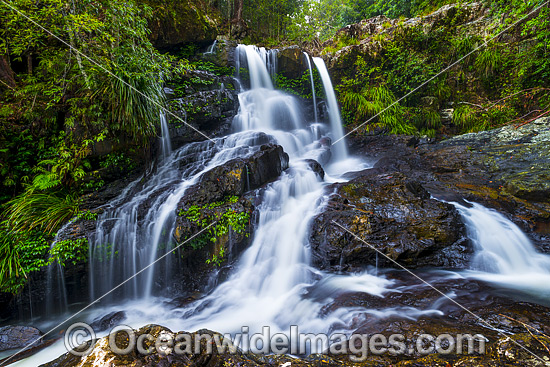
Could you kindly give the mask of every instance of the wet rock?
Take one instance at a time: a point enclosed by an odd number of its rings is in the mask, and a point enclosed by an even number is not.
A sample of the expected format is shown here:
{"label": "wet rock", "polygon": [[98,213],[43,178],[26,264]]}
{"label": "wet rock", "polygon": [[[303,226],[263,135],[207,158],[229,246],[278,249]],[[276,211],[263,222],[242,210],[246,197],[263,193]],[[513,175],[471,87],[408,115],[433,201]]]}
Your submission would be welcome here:
{"label": "wet rock", "polygon": [[[181,352],[175,352],[172,347],[168,353],[165,349],[157,349],[154,342],[146,340],[143,347],[150,352],[143,353],[135,346],[125,355],[118,354],[112,351],[109,344],[109,337],[102,338],[97,341],[89,355],[80,358],[68,353],[51,362],[41,365],[45,367],[64,367],[93,365],[132,366],[138,367],[153,366],[191,367],[196,366],[255,366],[262,365],[262,357],[251,354],[245,353],[230,344],[226,350],[218,351],[214,344],[215,337],[222,344],[225,338],[220,334],[207,330],[200,330],[195,333],[184,333],[190,337],[188,342],[191,348],[188,352],[183,345]],[[134,331],[137,340],[142,335],[150,335],[154,341],[161,338],[174,340],[177,334],[167,328],[157,325],[148,325]],[[127,333],[119,332],[114,337],[117,347],[124,348],[128,346]],[[199,351],[195,353],[195,345],[200,347]]]}
{"label": "wet rock", "polygon": [[[464,226],[457,211],[451,205],[432,199],[427,191],[419,182],[410,180],[398,172],[381,174],[374,169],[344,184],[336,184],[332,187],[336,192],[331,198],[325,211],[314,219],[310,238],[314,264],[324,269],[337,269],[341,267],[375,265],[377,257],[380,266],[397,266],[382,255],[378,256],[377,251],[407,267],[435,266],[461,268],[467,265],[471,250],[464,236]],[[354,235],[345,230],[351,231]]]}
{"label": "wet rock", "polygon": [[[22,348],[27,346],[42,336],[42,332],[34,327],[26,326],[5,326],[0,328],[0,351],[18,348]],[[39,341],[33,344],[38,347],[43,341]]]}
{"label": "wet rock", "polygon": [[204,140],[205,138],[198,130],[209,137],[222,135],[228,131],[232,121],[238,110],[238,101],[235,83],[231,77],[220,77],[204,71],[190,71],[180,80],[178,85],[172,86],[178,90],[168,102],[169,110],[175,115],[169,114],[168,119],[171,139],[173,147],[178,147],[186,143]]}
{"label": "wet rock", "polygon": [[126,313],[123,311],[119,311],[117,312],[113,312],[102,317],[95,319],[90,325],[94,331],[98,332],[107,330],[111,329],[119,324],[126,319]]}
{"label": "wet rock", "polygon": [[306,162],[313,172],[314,172],[322,179],[324,179],[325,173],[321,165],[316,161],[312,159],[305,159]]}
{"label": "wet rock", "polygon": [[550,118],[541,118],[529,124],[518,127],[511,125],[489,131],[472,134],[467,134],[455,137],[441,143],[443,147],[451,147],[460,146],[472,150],[476,158],[480,159],[483,165],[490,175],[505,188],[506,192],[521,199],[539,202],[550,202]]}
{"label": "wet rock", "polygon": [[260,146],[260,150],[248,158],[239,158],[231,160],[222,165],[212,169],[201,176],[198,183],[188,189],[185,196],[181,199],[182,206],[194,205],[202,205],[220,200],[228,196],[240,196],[246,192],[257,188],[277,178],[288,166],[289,158],[281,146],[270,144]]}

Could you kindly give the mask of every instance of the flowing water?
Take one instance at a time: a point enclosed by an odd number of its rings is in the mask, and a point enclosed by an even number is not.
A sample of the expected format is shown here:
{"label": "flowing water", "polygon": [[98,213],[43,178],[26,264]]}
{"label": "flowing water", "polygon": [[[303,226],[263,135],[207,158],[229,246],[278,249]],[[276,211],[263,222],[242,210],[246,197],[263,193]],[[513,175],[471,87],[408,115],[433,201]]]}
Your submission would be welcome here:
{"label": "flowing water", "polygon": [[344,135],[343,125],[341,120],[340,111],[332,84],[328,71],[324,62],[321,58],[315,57],[314,56],[313,61],[319,72],[322,81],[327,102],[332,135],[333,143],[332,149],[333,149],[336,160],[341,160],[347,158],[348,154],[346,145],[343,139]]}
{"label": "flowing water", "polygon": [[458,210],[465,222],[469,238],[473,242],[475,253],[471,266],[473,270],[466,272],[467,276],[472,277],[492,283],[500,288],[511,289],[548,301],[550,297],[550,256],[537,252],[533,244],[518,226],[496,211],[485,207],[477,203],[471,203],[471,208],[457,203],[452,203]]}
{"label": "flowing water", "polygon": [[311,85],[312,97],[313,103],[314,121],[318,121],[318,115],[316,97],[314,81],[313,72],[309,54],[305,52],[303,52],[303,54],[307,62],[310,79]]}

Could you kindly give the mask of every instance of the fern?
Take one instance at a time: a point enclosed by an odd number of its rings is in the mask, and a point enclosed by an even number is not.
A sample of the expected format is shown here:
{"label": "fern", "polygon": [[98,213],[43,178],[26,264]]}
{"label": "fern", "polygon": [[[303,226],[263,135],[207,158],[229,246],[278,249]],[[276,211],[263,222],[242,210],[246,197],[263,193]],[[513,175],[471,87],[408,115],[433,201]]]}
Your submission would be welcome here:
{"label": "fern", "polygon": [[5,212],[6,222],[9,228],[16,232],[23,231],[30,231],[34,229],[38,229],[48,234],[54,233],[60,228],[62,224],[68,221],[76,215],[78,211],[79,200],[77,196],[73,194],[64,195],[51,193],[46,193],[30,188],[7,203]]}
{"label": "fern", "polygon": [[377,86],[364,85],[358,93],[350,89],[346,90],[341,93],[341,100],[344,107],[350,111],[355,111],[355,122],[367,121],[377,115],[378,122],[394,134],[410,134],[414,133],[415,128],[404,121],[402,107],[396,102],[396,98],[387,87],[383,85]]}

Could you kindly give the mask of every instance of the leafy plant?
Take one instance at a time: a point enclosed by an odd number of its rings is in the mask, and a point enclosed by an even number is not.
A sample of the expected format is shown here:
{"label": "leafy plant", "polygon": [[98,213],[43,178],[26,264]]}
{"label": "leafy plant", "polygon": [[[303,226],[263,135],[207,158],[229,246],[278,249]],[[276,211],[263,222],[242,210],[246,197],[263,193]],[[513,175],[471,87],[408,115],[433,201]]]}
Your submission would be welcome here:
{"label": "leafy plant", "polygon": [[6,222],[10,229],[16,232],[23,231],[29,231],[37,229],[48,234],[53,234],[65,223],[75,216],[78,211],[79,199],[76,194],[48,193],[31,188],[8,202],[5,212]]}
{"label": "leafy plant", "polygon": [[50,262],[57,261],[60,265],[65,266],[69,262],[75,265],[79,262],[83,262],[87,260],[88,256],[88,240],[85,238],[80,238],[76,239],[70,239],[59,241],[50,249]]}
{"label": "leafy plant", "polygon": [[[237,196],[232,196],[223,201],[216,202],[201,206],[194,205],[185,210],[182,209],[179,214],[192,222],[197,224],[202,228],[208,228],[202,235],[190,242],[190,246],[194,249],[198,249],[203,247],[207,244],[217,242],[219,238],[227,234],[231,230],[238,234],[245,233],[250,219],[249,213],[245,212],[238,212],[230,208],[222,212],[213,210],[227,204],[235,204],[238,200]],[[223,260],[226,249],[222,246],[217,254],[216,252],[211,259],[207,259],[207,263],[213,263],[219,266]],[[210,226],[213,222],[215,225]]]}

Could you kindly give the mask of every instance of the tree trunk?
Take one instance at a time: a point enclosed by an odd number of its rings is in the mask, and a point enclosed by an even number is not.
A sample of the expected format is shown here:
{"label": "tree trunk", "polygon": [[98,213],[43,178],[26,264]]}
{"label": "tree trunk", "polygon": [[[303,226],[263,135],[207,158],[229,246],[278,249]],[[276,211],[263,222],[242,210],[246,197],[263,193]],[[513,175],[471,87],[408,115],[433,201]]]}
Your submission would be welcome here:
{"label": "tree trunk", "polygon": [[16,86],[15,77],[15,75],[8,61],[6,56],[2,55],[0,55],[0,80],[8,86],[8,87],[13,88]]}
{"label": "tree trunk", "polygon": [[238,25],[239,23],[240,25],[243,21],[242,15],[243,11],[243,4],[244,0],[235,0],[235,5],[233,17],[233,22]]}
{"label": "tree trunk", "polygon": [[231,21],[231,35],[236,39],[241,39],[245,37],[247,32],[247,26],[243,19],[243,6],[244,0],[234,0],[234,6],[233,17]]}

